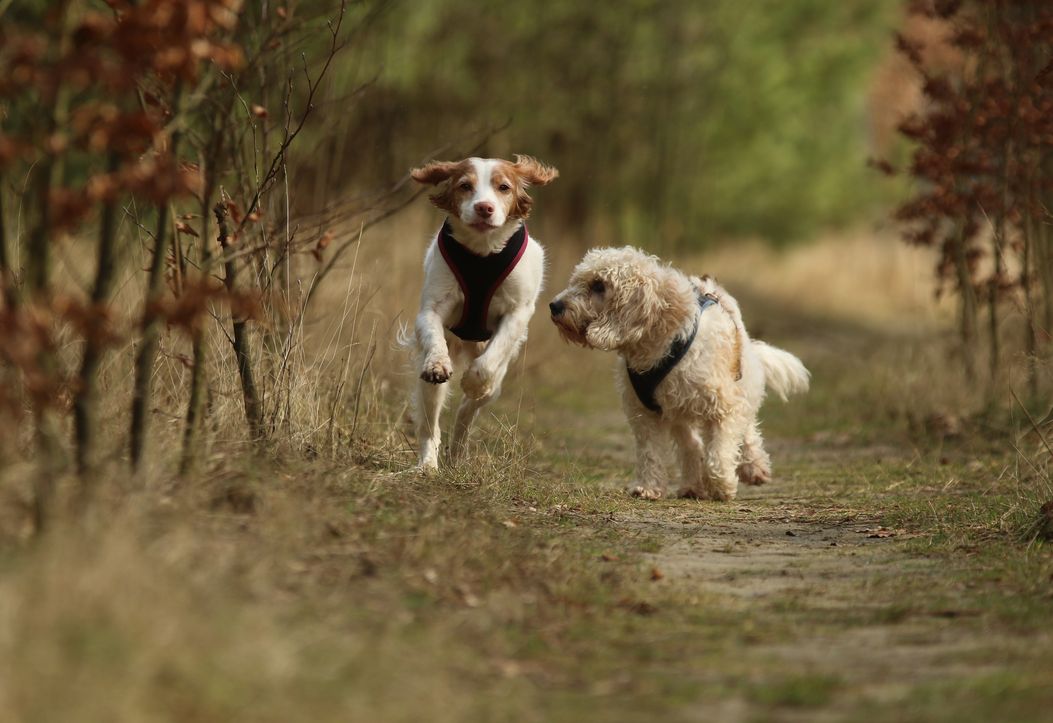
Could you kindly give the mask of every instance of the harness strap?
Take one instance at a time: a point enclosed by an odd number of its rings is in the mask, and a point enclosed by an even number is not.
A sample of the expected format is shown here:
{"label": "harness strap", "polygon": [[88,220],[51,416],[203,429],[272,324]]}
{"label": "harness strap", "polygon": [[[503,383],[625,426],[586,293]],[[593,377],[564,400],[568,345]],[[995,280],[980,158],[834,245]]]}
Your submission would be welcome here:
{"label": "harness strap", "polygon": [[699,295],[698,300],[700,312],[690,333],[685,337],[676,337],[665,357],[650,369],[643,372],[637,372],[626,365],[629,380],[640,402],[648,409],[661,415],[662,409],[655,399],[656,390],[658,386],[684,356],[693,342],[697,334],[702,312],[717,303],[716,299],[708,295]]}
{"label": "harness strap", "polygon": [[529,240],[525,223],[521,224],[503,248],[498,252],[483,256],[474,253],[461,244],[453,236],[448,218],[438,233],[437,244],[441,254],[457,280],[464,297],[463,311],[459,322],[448,330],[463,340],[480,342],[489,340],[493,333],[488,324],[488,312],[493,295],[522,258]]}

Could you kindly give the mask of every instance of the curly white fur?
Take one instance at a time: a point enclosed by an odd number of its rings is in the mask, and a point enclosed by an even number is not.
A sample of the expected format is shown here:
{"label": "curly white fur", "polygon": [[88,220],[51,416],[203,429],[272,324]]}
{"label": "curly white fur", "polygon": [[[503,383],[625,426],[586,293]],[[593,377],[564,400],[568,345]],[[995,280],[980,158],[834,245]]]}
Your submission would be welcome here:
{"label": "curly white fur", "polygon": [[[810,375],[800,360],[789,353],[748,337],[737,301],[710,277],[690,277],[633,247],[591,249],[575,269],[568,285],[550,304],[553,319],[565,339],[592,348],[617,352],[622,361],[617,368],[617,379],[625,412],[636,440],[637,478],[630,487],[632,495],[654,500],[666,494],[664,455],[670,437],[677,443],[682,480],[678,495],[719,500],[734,499],[739,483],[762,484],[771,480],[771,466],[756,418],[768,386],[781,397],[808,389]],[[642,373],[660,362],[676,338],[688,335],[698,320],[697,334],[687,353],[656,388],[655,398],[662,412],[651,411],[639,400],[628,379],[627,366]],[[719,304],[701,312],[697,301],[699,294],[710,294]]]}

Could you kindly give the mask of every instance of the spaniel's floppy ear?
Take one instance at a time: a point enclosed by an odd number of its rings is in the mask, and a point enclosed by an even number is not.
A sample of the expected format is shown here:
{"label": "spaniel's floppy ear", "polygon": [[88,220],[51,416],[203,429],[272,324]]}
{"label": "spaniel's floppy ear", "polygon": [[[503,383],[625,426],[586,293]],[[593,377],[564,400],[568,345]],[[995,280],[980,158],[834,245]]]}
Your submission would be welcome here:
{"label": "spaniel's floppy ear", "polygon": [[410,170],[411,177],[419,183],[435,185],[446,180],[457,171],[460,165],[458,162],[451,162],[433,161],[421,167]]}
{"label": "spaniel's floppy ear", "polygon": [[554,167],[543,164],[531,156],[516,154],[514,167],[517,173],[528,183],[532,185],[546,185],[559,176],[559,171]]}

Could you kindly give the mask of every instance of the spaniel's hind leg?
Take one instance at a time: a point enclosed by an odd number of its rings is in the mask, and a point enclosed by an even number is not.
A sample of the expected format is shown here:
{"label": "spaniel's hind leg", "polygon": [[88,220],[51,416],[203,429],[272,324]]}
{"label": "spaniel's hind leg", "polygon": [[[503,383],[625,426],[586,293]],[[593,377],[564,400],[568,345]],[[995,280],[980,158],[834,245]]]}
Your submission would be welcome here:
{"label": "spaniel's hind leg", "polygon": [[434,384],[419,379],[416,390],[413,417],[415,422],[417,443],[419,447],[419,457],[418,470],[425,472],[437,470],[441,440],[440,419],[445,400],[449,389],[449,384]]}
{"label": "spaniel's hind leg", "polygon": [[[480,396],[475,396],[465,393],[456,411],[450,437],[450,462],[457,462],[463,457],[470,430],[481,408],[500,394],[500,383],[496,387],[492,387],[489,392]],[[485,345],[474,342],[460,342],[452,347],[454,361],[456,368],[464,370],[462,374],[462,389],[464,389],[472,366],[485,349]]]}

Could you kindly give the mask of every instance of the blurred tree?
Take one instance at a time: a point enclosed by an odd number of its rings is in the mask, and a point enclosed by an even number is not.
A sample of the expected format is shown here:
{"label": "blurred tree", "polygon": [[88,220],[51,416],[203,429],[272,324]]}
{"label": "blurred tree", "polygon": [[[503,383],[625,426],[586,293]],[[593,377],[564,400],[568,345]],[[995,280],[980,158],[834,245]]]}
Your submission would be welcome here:
{"label": "blurred tree", "polygon": [[510,123],[484,150],[489,153],[529,152],[561,167],[561,192],[546,203],[566,224],[596,224],[614,239],[650,245],[698,245],[717,237],[760,235],[779,243],[810,234],[822,227],[850,222],[875,204],[874,189],[866,184],[867,127],[865,104],[868,76],[898,18],[898,1],[832,3],[816,0],[734,2],[730,0],[632,0],[598,5],[542,0],[484,7],[461,0],[423,0],[390,12],[368,39],[369,52],[355,58],[357,72],[378,75],[367,102],[359,104],[348,119],[358,148],[369,148],[370,162],[357,152],[351,178],[397,177],[424,152],[473,128]]}
{"label": "blurred tree", "polygon": [[1023,351],[1029,363],[1029,392],[1032,402],[1046,404],[1039,382],[1039,359],[1053,328],[1053,244],[1048,230],[1053,193],[1053,60],[1053,9],[1046,0],[972,0],[949,2],[915,0],[908,5],[913,13],[945,23],[948,43],[960,54],[963,62],[947,67],[934,63],[919,40],[900,35],[896,43],[922,77],[926,104],[902,123],[899,130],[914,143],[908,172],[917,182],[914,195],[897,210],[907,241],[940,251],[936,271],[944,289],[958,297],[962,356],[968,375],[974,375],[975,358],[983,346],[978,343],[981,306],[986,306],[990,391],[993,399],[1003,372],[1001,329],[1005,306],[1023,312]]}

